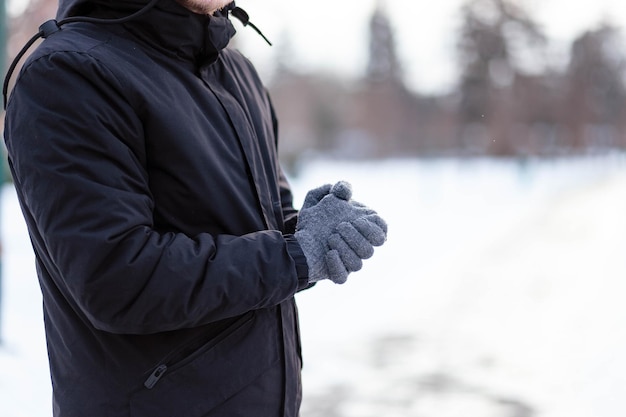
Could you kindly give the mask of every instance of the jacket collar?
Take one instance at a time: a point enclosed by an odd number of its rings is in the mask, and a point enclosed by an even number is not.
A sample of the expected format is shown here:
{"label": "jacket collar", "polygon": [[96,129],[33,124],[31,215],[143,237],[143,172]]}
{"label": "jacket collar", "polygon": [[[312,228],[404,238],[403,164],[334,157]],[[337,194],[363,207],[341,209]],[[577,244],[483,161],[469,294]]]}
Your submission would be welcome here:
{"label": "jacket collar", "polygon": [[[143,42],[165,54],[175,56],[183,60],[198,63],[205,63],[214,61],[220,51],[226,47],[236,32],[228,17],[228,11],[235,7],[233,2],[222,12],[218,12],[212,16],[197,15],[180,5],[174,0],[160,0],[153,8],[143,15],[124,24],[125,28]],[[149,0],[60,0],[57,17],[61,18],[69,16],[80,15],[104,18],[117,18],[129,15],[137,11],[146,5]]]}

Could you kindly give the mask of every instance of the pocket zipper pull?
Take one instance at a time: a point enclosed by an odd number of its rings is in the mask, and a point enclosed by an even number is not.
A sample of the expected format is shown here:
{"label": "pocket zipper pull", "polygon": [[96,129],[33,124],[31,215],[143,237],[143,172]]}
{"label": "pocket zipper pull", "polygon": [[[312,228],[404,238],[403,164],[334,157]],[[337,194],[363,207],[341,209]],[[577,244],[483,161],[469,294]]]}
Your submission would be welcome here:
{"label": "pocket zipper pull", "polygon": [[144,386],[149,389],[152,389],[164,374],[167,370],[167,366],[165,365],[159,365],[150,375],[148,379],[144,382]]}

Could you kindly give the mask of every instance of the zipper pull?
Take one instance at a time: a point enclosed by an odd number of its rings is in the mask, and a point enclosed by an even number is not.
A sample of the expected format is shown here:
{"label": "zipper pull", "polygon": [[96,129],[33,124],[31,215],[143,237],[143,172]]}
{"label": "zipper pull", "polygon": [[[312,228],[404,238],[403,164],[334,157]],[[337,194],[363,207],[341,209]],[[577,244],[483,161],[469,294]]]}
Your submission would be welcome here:
{"label": "zipper pull", "polygon": [[167,370],[167,366],[163,364],[164,365],[159,365],[151,374],[148,379],[144,382],[144,386],[149,389],[152,389],[164,374]]}

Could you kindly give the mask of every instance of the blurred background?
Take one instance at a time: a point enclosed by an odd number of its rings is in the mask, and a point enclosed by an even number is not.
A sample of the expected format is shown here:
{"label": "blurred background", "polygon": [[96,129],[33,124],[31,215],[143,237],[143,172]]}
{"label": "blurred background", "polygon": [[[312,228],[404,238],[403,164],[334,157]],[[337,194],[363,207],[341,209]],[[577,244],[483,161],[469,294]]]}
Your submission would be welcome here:
{"label": "blurred background", "polygon": [[[355,198],[378,210],[390,225],[389,241],[342,287],[327,282],[298,295],[304,351],[304,417],[624,417],[626,410],[626,314],[621,296],[626,292],[626,151],[626,7],[617,0],[440,0],[436,2],[397,0],[346,0],[324,5],[294,0],[238,0],[273,44],[271,48],[252,30],[235,23],[239,34],[232,43],[253,61],[271,93],[280,121],[280,153],[299,205],[308,189],[343,178],[353,183]],[[3,255],[0,306],[0,415],[4,417],[50,416],[50,390],[39,294],[28,238],[8,175],[1,201]],[[54,16],[56,0],[12,0],[7,2],[3,37],[9,62],[42,22]]]}
{"label": "blurred background", "polygon": [[451,0],[435,2],[379,1],[346,0],[330,7],[311,7],[309,2],[253,1],[239,1],[276,45],[270,49],[250,30],[242,31],[239,45],[259,66],[271,90],[282,121],[282,152],[287,165],[296,168],[300,159],[308,160],[312,151],[345,158],[429,157],[446,156],[549,157],[595,153],[626,147],[624,68],[625,49],[621,25],[626,21],[626,9],[621,3],[591,0],[571,1]]}

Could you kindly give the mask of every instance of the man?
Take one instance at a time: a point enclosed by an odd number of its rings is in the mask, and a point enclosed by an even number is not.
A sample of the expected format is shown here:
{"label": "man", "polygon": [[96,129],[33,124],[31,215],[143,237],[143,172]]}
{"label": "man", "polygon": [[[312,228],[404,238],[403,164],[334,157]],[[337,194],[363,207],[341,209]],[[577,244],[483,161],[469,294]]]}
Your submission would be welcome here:
{"label": "man", "polygon": [[53,412],[55,417],[199,417],[203,416],[296,417],[300,403],[300,346],[294,294],[325,278],[342,283],[386,238],[386,224],[373,210],[351,200],[351,189],[343,182],[310,191],[299,214],[292,206],[291,194],[276,157],[276,119],[269,99],[250,63],[234,50],[224,49],[234,32],[227,14],[236,7],[227,0],[88,0],[60,0],[58,19],[41,27],[46,39],[26,61],[8,102],[5,133],[10,165],[34,249],[44,304],[44,315],[53,389]]}

